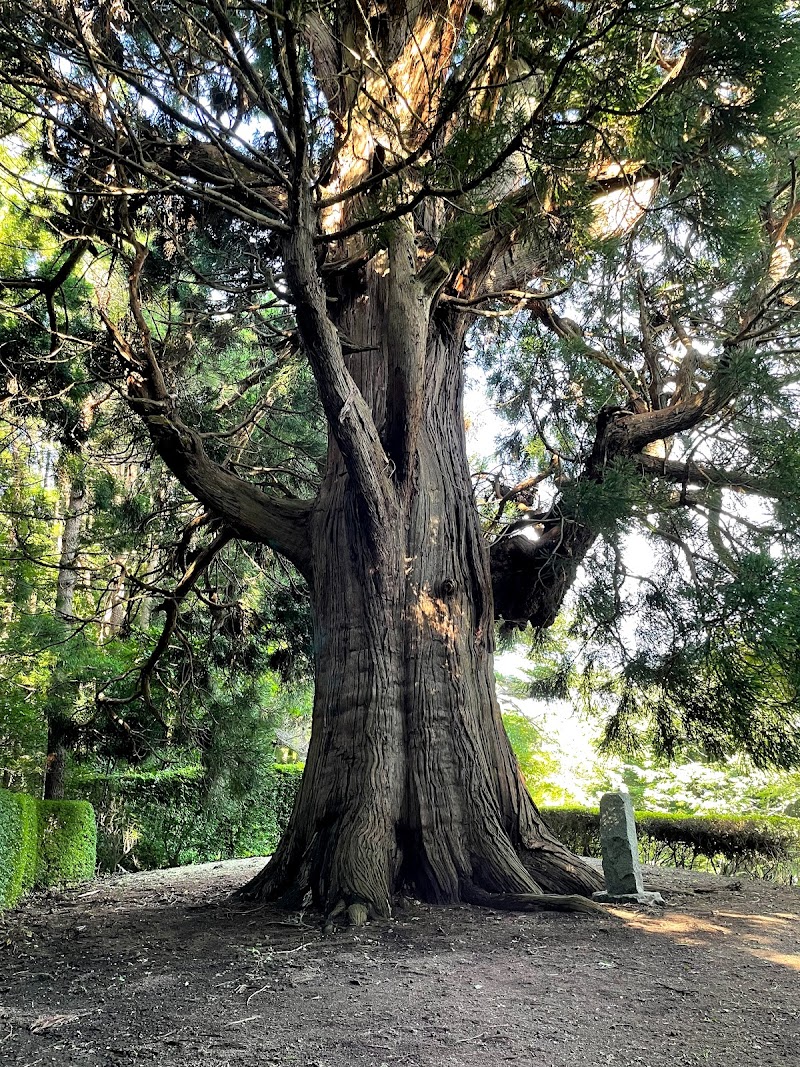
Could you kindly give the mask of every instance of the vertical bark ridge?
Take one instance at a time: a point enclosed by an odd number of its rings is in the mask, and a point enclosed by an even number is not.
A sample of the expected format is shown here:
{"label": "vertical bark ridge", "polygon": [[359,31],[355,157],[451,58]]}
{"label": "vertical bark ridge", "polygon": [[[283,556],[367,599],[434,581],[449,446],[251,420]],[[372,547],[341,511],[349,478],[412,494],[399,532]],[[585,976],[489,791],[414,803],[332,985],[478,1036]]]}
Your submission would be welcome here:
{"label": "vertical bark ridge", "polygon": [[394,494],[385,454],[371,408],[348,368],[338,331],[327,310],[327,296],[317,271],[313,238],[316,221],[312,211],[309,189],[301,187],[294,217],[294,229],[285,242],[285,268],[288,285],[293,295],[298,332],[315,379],[331,435],[336,440],[349,475],[358,493],[363,519],[370,535],[373,554],[379,553],[381,532],[390,519]]}
{"label": "vertical bark ridge", "polygon": [[388,357],[388,379],[385,447],[395,466],[395,475],[398,483],[404,483],[413,474],[425,392],[424,383],[428,314],[431,298],[417,277],[417,251],[413,227],[409,219],[395,223],[389,247],[389,273],[387,289],[386,346]]}
{"label": "vertical bark ridge", "polygon": [[[340,901],[366,903],[375,914],[387,914],[398,860],[395,826],[402,801],[402,723],[397,711],[401,699],[398,643],[401,630],[387,586],[397,587],[403,563],[396,551],[394,565],[384,566],[378,575],[366,540],[352,486],[333,466],[327,482],[327,493],[312,522],[315,562],[314,596],[316,671],[312,740],[305,774],[290,824],[276,855],[252,889],[270,896],[279,896],[297,881],[299,871],[304,871],[319,906],[330,911]],[[392,551],[387,547],[385,556],[391,565]]]}
{"label": "vertical bark ridge", "polygon": [[[357,904],[378,915],[388,914],[394,892],[404,888],[436,903],[470,899],[473,891],[517,895],[548,891],[585,893],[598,886],[598,879],[550,835],[529,797],[505,732],[494,691],[492,601],[488,559],[472,494],[461,407],[463,327],[431,316],[414,326],[413,345],[427,344],[428,355],[410,476],[382,533],[381,566],[376,568],[359,506],[359,490],[333,441],[325,482],[310,522],[317,668],[313,731],[306,771],[289,827],[273,860],[244,892],[274,898],[300,886],[327,914]],[[385,275],[367,268],[360,289],[336,309],[339,328],[359,325],[361,350],[347,354],[348,366],[380,429],[391,420],[372,381],[385,381],[402,345],[394,348]]]}

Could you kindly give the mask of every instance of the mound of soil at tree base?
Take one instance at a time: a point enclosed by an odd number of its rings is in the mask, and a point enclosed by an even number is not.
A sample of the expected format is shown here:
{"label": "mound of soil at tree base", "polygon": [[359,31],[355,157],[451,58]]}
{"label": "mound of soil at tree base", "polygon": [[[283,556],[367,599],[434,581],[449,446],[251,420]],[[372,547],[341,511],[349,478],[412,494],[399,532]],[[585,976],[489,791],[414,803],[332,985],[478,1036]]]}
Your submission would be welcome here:
{"label": "mound of soil at tree base", "polygon": [[257,870],[261,860],[242,860],[102,879],[74,891],[38,896],[0,921],[0,1060],[4,1065],[145,1063],[250,1067],[440,1067],[492,1067],[506,1063],[552,1067],[727,1065],[800,1065],[800,890],[776,884],[646,867],[645,884],[667,898],[667,908],[609,907],[601,917],[548,913],[501,913],[469,907],[430,907],[413,903],[390,919],[324,936],[319,921],[311,915],[294,917],[228,899],[231,892]]}

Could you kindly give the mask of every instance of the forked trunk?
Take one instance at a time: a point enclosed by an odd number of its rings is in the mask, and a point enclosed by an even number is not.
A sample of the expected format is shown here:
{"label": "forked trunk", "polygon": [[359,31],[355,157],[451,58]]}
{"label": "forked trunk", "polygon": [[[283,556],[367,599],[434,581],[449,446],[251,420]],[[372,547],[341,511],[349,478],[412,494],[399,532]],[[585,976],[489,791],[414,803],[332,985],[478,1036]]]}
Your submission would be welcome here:
{"label": "forked trunk", "polygon": [[[312,739],[303,780],[289,826],[271,863],[245,889],[246,894],[297,905],[310,898],[327,914],[354,907],[354,913],[388,915],[394,893],[401,890],[438,904],[479,898],[481,894],[589,893],[599,887],[599,878],[549,833],[530,799],[503,727],[494,688],[492,599],[488,559],[472,494],[461,411],[461,332],[445,319],[426,328],[424,383],[415,383],[424,402],[412,416],[403,384],[390,382],[394,339],[388,323],[367,323],[363,303],[360,321],[346,317],[347,334],[366,346],[349,360],[349,368],[373,411],[392,463],[406,465],[392,520],[372,544],[359,499],[335,445],[331,446],[327,476],[312,519],[313,587],[316,651],[316,685]],[[416,419],[413,454],[405,451],[409,423]]]}

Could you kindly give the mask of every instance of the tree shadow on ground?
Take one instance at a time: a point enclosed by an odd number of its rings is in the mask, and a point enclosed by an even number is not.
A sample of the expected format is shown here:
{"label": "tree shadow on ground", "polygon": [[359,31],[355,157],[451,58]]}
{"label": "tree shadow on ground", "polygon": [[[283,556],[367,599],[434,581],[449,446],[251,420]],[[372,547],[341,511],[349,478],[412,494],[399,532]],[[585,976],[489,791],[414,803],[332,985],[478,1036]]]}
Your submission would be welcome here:
{"label": "tree shadow on ground", "polygon": [[0,921],[0,1059],[10,1067],[56,1063],[80,1066],[137,1062],[186,1067],[201,1059],[205,1067],[439,1067],[497,1067],[504,1063],[548,1067],[683,1067],[708,1063],[788,1064],[799,1046],[800,891],[787,887],[653,868],[645,870],[647,886],[661,891],[669,902],[665,909],[612,908],[599,917],[543,913],[519,914],[464,907],[411,906],[387,920],[323,937],[319,920],[230,901],[230,895],[263,861],[253,860],[111,878],[82,889],[37,897]]}

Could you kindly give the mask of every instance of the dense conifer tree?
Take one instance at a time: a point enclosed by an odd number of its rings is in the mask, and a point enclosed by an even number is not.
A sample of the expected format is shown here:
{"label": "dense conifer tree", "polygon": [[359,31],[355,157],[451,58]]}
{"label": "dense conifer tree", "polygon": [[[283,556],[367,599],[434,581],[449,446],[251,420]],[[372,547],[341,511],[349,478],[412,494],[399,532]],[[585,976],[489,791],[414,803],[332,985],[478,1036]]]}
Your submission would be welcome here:
{"label": "dense conifer tree", "polygon": [[[756,440],[772,422],[793,445],[793,400],[798,33],[794,4],[748,0],[461,3],[301,3],[24,0],[3,7],[2,69],[20,121],[40,129],[44,167],[57,182],[62,256],[49,271],[23,269],[5,285],[41,323],[51,370],[73,338],[57,294],[80,271],[91,270],[99,341],[86,347],[91,376],[119,389],[165,463],[219,523],[218,536],[269,546],[296,567],[309,586],[314,619],[316,693],[312,742],[298,803],[279,851],[249,892],[293,902],[310,895],[327,913],[386,914],[395,890],[408,887],[427,900],[568,906],[597,886],[597,876],[552,838],[529,799],[501,725],[492,672],[494,619],[545,628],[553,622],[581,563],[635,515],[683,553],[671,602],[653,601],[663,616],[704,608],[698,591],[727,566],[729,620],[770,561],[765,531],[739,560],[728,529],[730,489],[769,494],[774,467]],[[526,318],[529,333],[496,338],[491,373],[509,408],[529,413],[538,442],[514,485],[492,477],[498,513],[489,517],[489,547],[474,498],[462,424],[463,365],[473,322],[501,323]],[[272,383],[300,360],[308,367],[329,435],[325,466],[254,462],[261,437],[286,441]],[[672,528],[675,515],[698,516],[716,555],[705,572],[693,530]],[[218,361],[221,334],[248,331],[251,358]],[[622,570],[613,563],[611,585],[596,593],[598,616],[620,595]],[[705,651],[704,670],[726,658],[725,643]],[[792,677],[783,673],[783,716],[791,716]],[[660,636],[652,654],[663,665],[670,639]],[[740,649],[752,638],[745,625],[731,628]],[[109,279],[127,277],[124,306]],[[769,642],[744,655],[772,660]],[[752,435],[731,450],[726,445],[743,428]]]}

